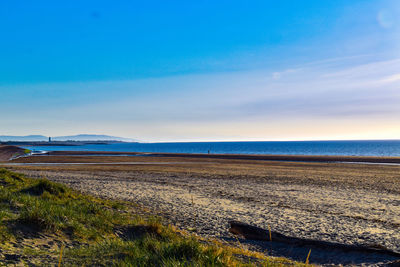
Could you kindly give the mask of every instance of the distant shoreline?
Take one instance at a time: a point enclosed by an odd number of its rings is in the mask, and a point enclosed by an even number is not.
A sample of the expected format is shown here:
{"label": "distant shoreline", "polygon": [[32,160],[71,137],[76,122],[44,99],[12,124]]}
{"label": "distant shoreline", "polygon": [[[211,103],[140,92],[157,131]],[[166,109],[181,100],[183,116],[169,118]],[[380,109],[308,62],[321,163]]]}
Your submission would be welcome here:
{"label": "distant shoreline", "polygon": [[25,146],[79,146],[95,144],[98,145],[103,145],[119,143],[126,143],[122,141],[101,141],[103,140],[97,141],[75,141],[71,140],[72,141],[21,141],[12,141],[0,142],[0,144],[4,145]]}

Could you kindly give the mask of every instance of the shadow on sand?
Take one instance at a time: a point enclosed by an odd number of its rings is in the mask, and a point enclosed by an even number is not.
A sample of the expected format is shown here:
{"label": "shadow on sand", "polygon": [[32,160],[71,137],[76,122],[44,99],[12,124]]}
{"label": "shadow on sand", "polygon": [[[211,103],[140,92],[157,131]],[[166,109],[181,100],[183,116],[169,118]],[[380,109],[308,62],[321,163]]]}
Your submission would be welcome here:
{"label": "shadow on sand", "polygon": [[[400,253],[388,249],[383,247],[359,245],[351,245],[332,242],[300,238],[287,236],[277,232],[267,230],[240,222],[236,221],[231,221],[229,231],[233,234],[243,237],[239,241],[243,244],[248,244],[254,246],[272,256],[281,256],[290,258],[294,260],[304,262],[311,248],[309,262],[316,264],[346,264],[381,264],[385,266],[392,264],[392,266],[400,266]],[[227,241],[235,241],[235,238],[227,238]]]}

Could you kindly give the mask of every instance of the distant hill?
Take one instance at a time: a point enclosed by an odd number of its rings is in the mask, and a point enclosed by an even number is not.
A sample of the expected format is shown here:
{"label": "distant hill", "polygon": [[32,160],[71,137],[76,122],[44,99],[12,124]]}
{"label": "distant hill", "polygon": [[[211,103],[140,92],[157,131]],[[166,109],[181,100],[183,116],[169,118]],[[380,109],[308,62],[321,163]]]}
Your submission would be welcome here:
{"label": "distant hill", "polygon": [[36,135],[18,136],[12,136],[0,135],[0,141],[48,141],[48,137],[41,135]]}
{"label": "distant hill", "polygon": [[[104,135],[78,134],[80,135],[64,136],[59,136],[51,137],[53,141],[116,141],[131,142],[135,142],[137,141],[133,139],[120,137]],[[4,142],[9,141],[36,141],[34,142],[43,141],[48,141],[48,137],[47,136],[39,135],[17,136],[10,136],[0,135],[0,141]]]}
{"label": "distant hill", "polygon": [[57,141],[66,141],[70,140],[77,141],[118,141],[131,142],[135,142],[136,140],[128,138],[118,137],[114,136],[102,135],[79,134],[79,135],[68,136],[64,136],[52,137],[52,140]]}

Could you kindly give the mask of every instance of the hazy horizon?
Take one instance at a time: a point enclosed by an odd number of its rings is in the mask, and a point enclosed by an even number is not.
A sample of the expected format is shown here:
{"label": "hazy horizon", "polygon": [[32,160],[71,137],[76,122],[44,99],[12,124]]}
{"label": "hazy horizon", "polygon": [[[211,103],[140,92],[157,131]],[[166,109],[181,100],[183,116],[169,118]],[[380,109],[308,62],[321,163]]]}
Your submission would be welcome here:
{"label": "hazy horizon", "polygon": [[[69,136],[48,136],[42,134],[34,135],[20,135],[22,136],[14,135],[0,135],[0,141],[6,142],[23,141],[38,141],[39,139],[35,140],[26,139],[29,137],[42,137],[43,141],[47,141],[49,137],[56,141],[77,140],[72,137],[80,137],[79,140],[82,141],[88,141],[93,140],[102,141],[113,140],[117,141],[121,139],[126,139],[120,141],[128,142],[151,143],[161,143],[168,142],[172,143],[199,142],[199,143],[204,142],[306,142],[313,141],[317,142],[322,141],[369,141],[400,141],[400,137],[399,139],[320,139],[298,140],[294,139],[280,140],[279,139],[273,140],[219,140],[198,140],[194,141],[174,140],[165,141],[161,140],[159,141],[155,141],[139,140],[131,137],[121,136],[111,136],[100,134],[77,134]],[[1,139],[5,137],[13,137],[14,140]],[[91,138],[86,140],[83,136],[88,136]],[[97,136],[100,139],[92,139]],[[108,137],[105,139],[101,139],[101,137]],[[19,137],[24,139],[18,140]],[[130,141],[127,139],[131,139]],[[109,139],[114,138],[116,139]]]}
{"label": "hazy horizon", "polygon": [[400,140],[400,2],[393,0],[371,1],[296,1],[264,1],[172,2],[152,1],[147,3],[122,1],[111,5],[94,1],[59,3],[50,1],[11,3],[0,3],[0,23],[3,27],[3,39],[8,41],[0,43],[2,58],[0,69],[0,134],[9,135],[43,134],[54,136],[81,133],[119,136],[147,142],[235,141],[386,140]]}

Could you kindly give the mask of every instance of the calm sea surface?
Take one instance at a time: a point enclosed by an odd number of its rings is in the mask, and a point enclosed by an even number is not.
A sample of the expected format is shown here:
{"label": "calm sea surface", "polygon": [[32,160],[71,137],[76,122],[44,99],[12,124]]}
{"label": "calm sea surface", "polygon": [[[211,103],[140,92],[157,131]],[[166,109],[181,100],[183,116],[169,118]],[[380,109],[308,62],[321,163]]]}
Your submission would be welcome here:
{"label": "calm sea surface", "polygon": [[174,143],[123,143],[103,145],[64,146],[44,146],[26,147],[33,150],[48,151],[104,151],[127,152],[159,152],[182,153],[205,153],[226,154],[276,154],[299,155],[344,155],[367,156],[400,156],[400,140],[389,141],[309,141],[255,142],[196,142]]}

